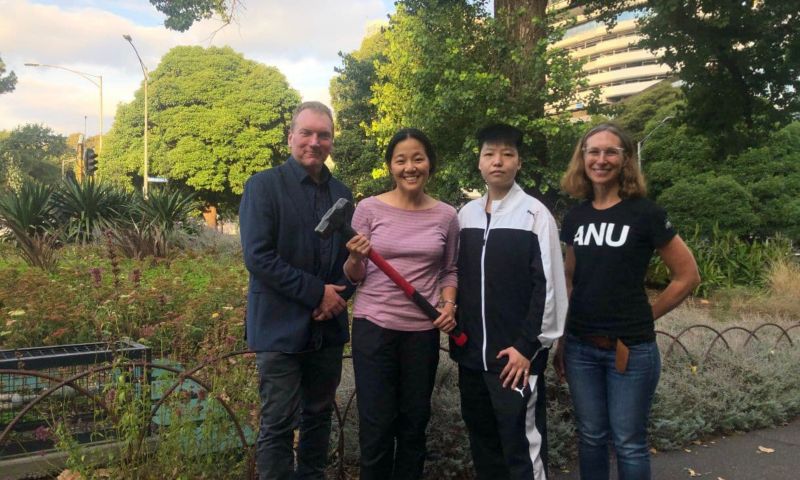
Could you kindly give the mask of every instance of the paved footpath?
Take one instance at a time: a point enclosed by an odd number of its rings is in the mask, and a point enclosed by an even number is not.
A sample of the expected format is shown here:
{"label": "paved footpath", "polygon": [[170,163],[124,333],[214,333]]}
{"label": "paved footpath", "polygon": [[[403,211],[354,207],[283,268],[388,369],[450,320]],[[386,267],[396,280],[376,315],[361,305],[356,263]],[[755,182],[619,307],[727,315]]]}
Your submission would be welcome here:
{"label": "paved footpath", "polygon": [[[800,417],[785,426],[709,439],[697,445],[693,444],[683,450],[656,453],[652,458],[653,480],[688,479],[692,478],[718,480],[800,480]],[[552,472],[552,480],[579,480],[576,466],[569,472]],[[614,471],[611,478],[617,478]]]}

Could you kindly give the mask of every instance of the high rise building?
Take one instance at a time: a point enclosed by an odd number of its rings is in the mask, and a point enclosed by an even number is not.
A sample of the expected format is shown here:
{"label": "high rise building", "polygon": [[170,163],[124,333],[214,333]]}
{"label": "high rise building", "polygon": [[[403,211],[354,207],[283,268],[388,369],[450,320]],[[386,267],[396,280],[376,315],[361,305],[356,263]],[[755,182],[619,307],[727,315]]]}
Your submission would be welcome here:
{"label": "high rise building", "polygon": [[[577,23],[567,29],[563,39],[552,46],[567,50],[573,58],[585,60],[583,68],[589,83],[589,89],[579,92],[579,97],[588,95],[591,89],[596,87],[600,89],[602,102],[615,103],[622,99],[637,93],[673,75],[671,68],[659,61],[659,55],[637,46],[637,42],[641,39],[636,20],[644,11],[637,9],[624,12],[617,17],[617,23],[613,29],[608,30],[606,25],[585,15],[579,1],[553,1],[549,8],[555,10],[563,10],[570,16],[575,18]],[[574,106],[576,110],[582,110],[584,105],[580,102]]]}

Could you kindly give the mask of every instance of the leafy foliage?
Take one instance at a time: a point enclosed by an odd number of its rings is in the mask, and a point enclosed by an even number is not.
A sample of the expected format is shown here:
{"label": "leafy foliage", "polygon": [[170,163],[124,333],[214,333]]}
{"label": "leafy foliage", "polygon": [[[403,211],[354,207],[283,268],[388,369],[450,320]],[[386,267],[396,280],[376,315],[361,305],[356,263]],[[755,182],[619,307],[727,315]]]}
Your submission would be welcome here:
{"label": "leafy foliage", "polygon": [[126,197],[115,190],[109,185],[95,181],[92,176],[79,182],[69,180],[62,183],[61,187],[54,194],[53,201],[58,217],[66,226],[65,232],[67,241],[75,241],[85,243],[90,241],[111,225],[121,214],[126,204]]}
{"label": "leafy foliage", "polygon": [[143,258],[147,256],[166,257],[170,250],[170,246],[176,239],[178,232],[189,231],[191,223],[187,221],[193,213],[197,211],[198,206],[194,195],[181,192],[157,189],[151,192],[147,199],[137,195],[133,196],[130,209],[117,221],[113,227],[106,230],[106,235],[115,246],[121,249],[125,256],[132,258]]}
{"label": "leafy foliage", "polygon": [[[154,349],[154,354],[168,355],[177,360],[192,360],[202,347],[233,348],[243,337],[243,318],[246,301],[243,291],[246,287],[247,275],[238,252],[229,250],[196,252],[191,250],[180,252],[172,259],[127,259],[118,257],[104,245],[66,245],[60,253],[61,262],[53,277],[37,269],[25,268],[18,259],[6,264],[0,270],[0,312],[4,318],[14,319],[0,327],[0,342],[2,348],[102,341],[128,337],[142,341]],[[219,332],[224,325],[226,333]]]}
{"label": "leafy foliage", "polygon": [[4,134],[0,134],[0,186],[13,189],[19,189],[26,181],[35,180],[49,185],[58,182],[61,176],[59,163],[62,156],[66,154],[68,150],[65,137],[55,133],[49,128],[42,125],[32,124],[26,124]]}
{"label": "leafy foliage", "polygon": [[756,233],[760,236],[769,236],[781,233],[795,240],[800,239],[800,122],[794,122],[769,136],[763,147],[750,149],[731,159],[722,166],[721,173],[735,176],[738,180],[750,193],[754,200],[754,210],[759,219],[759,224]]}
{"label": "leafy foliage", "polygon": [[755,233],[759,220],[753,209],[753,199],[750,193],[730,175],[718,176],[712,173],[706,173],[695,177],[683,178],[660,194],[657,200],[669,213],[671,221],[681,231],[690,231],[694,225],[698,225],[701,233],[709,235],[717,224],[721,230],[744,236]]}
{"label": "leafy foliage", "polygon": [[[684,235],[683,238],[693,253],[697,263],[702,283],[697,287],[695,294],[705,297],[721,289],[730,289],[736,287],[745,287],[757,289],[763,288],[769,280],[773,266],[790,257],[792,250],[791,244],[786,238],[780,237],[770,239],[745,241],[731,231],[722,231],[715,225],[709,233],[704,233],[697,227],[691,235]],[[670,278],[670,272],[658,256],[654,256],[647,278],[649,284],[660,286],[668,285]]]}
{"label": "leafy foliage", "polygon": [[[716,150],[721,153],[739,153],[744,147],[753,146],[777,124],[786,125],[800,110],[800,100],[795,93],[800,87],[800,24],[796,21],[800,11],[797,2],[779,2],[715,0],[700,0],[688,2],[677,0],[649,0],[636,4],[645,13],[639,22],[643,38],[642,45],[653,51],[663,52],[663,61],[675,70],[683,81],[687,104],[682,113],[689,125],[697,130],[710,133]],[[632,7],[627,0],[591,0],[582,3],[589,13],[596,13],[613,25],[617,14]]]}
{"label": "leafy foliage", "polygon": [[[285,78],[278,70],[247,59],[229,48],[175,47],[164,56],[159,66],[151,73],[149,87],[150,174],[166,176],[173,184],[184,185],[195,191],[200,199],[211,204],[234,204],[243,190],[244,182],[253,174],[283,161],[288,153],[285,137],[293,110],[300,101],[299,94],[289,86]],[[114,126],[107,139],[98,172],[104,178],[121,185],[129,185],[131,176],[142,175],[143,90],[139,89],[132,103],[119,106]]]}
{"label": "leafy foliage", "polygon": [[713,146],[706,136],[693,133],[689,127],[677,120],[664,125],[654,132],[642,149],[642,160],[651,196],[658,199],[667,208],[676,224],[684,231],[691,231],[697,223],[704,234],[709,234],[716,222],[723,230],[728,229],[742,235],[754,235],[764,238],[780,234],[796,240],[800,238],[800,147],[800,122],[794,122],[762,139],[763,146],[746,150],[740,154],[722,158],[714,154]]}
{"label": "leafy foliage", "polygon": [[0,57],[0,94],[7,93],[13,91],[15,88],[17,80],[16,74],[12,71],[5,75],[6,69],[5,64]]}
{"label": "leafy foliage", "polygon": [[[152,346],[155,355],[168,356],[171,361],[193,366],[208,358],[242,348],[242,318],[246,305],[246,274],[238,249],[222,252],[206,249],[202,253],[185,250],[167,262],[114,258],[100,246],[66,246],[61,267],[51,275],[11,261],[0,268],[0,316],[7,319],[0,330],[3,348],[115,339],[126,336]],[[773,345],[765,331],[746,348],[726,353],[720,341],[709,359],[694,369],[679,355],[673,354],[664,364],[650,423],[651,441],[660,451],[675,448],[707,435],[776,425],[800,414],[800,372],[796,367],[800,350],[784,341],[773,351],[760,347]],[[160,418],[170,418],[170,426],[158,430],[163,434],[161,447],[134,460],[115,457],[108,464],[113,469],[125,460],[124,469],[113,473],[115,478],[163,478],[172,476],[173,469],[201,474],[215,478],[240,469],[242,457],[230,458],[225,453],[207,450],[231,424],[221,412],[199,406],[197,388],[185,388],[168,403]],[[456,368],[450,360],[443,357],[437,377],[429,433],[428,477],[465,478],[472,472],[468,442],[459,409]],[[252,362],[246,357],[235,357],[205,369],[214,388],[205,398],[227,398],[242,422],[255,429],[258,412]],[[551,368],[548,372],[548,435],[551,465],[564,466],[575,458],[574,424],[567,386],[557,382]],[[134,389],[121,378],[103,392],[120,420],[118,438],[131,439],[139,430],[143,413],[151,411],[147,403],[141,409],[130,403]],[[357,464],[357,419],[352,405],[345,430],[345,460],[348,470]],[[152,387],[156,390],[179,379],[178,375],[157,375]],[[677,317],[660,326],[674,335],[685,326]],[[348,399],[353,376],[343,375],[341,398]],[[75,450],[73,468],[79,469],[86,464]],[[693,353],[705,352],[708,342],[695,349],[683,338]],[[0,261],[7,262],[10,257],[0,252]],[[201,424],[191,423],[204,416],[208,419]]]}
{"label": "leafy foliage", "polygon": [[90,178],[80,183],[70,180],[63,182],[56,188],[35,183],[25,183],[18,192],[10,192],[0,198],[0,226],[8,229],[7,236],[13,240],[19,252],[29,264],[50,271],[55,270],[58,260],[56,248],[65,243],[88,243],[104,236],[114,249],[119,249],[128,257],[141,258],[145,256],[167,257],[173,245],[183,233],[198,235],[201,230],[190,219],[198,208],[194,195],[178,191],[155,189],[146,200],[140,193],[126,193]]}
{"label": "leafy foliage", "polygon": [[685,103],[685,98],[680,89],[673,87],[669,82],[665,81],[636,95],[624,99],[613,107],[611,113],[614,122],[618,124],[636,140],[641,140],[651,130],[647,128],[649,122],[659,122],[664,118],[670,115],[675,115]]}
{"label": "leafy foliage", "polygon": [[[346,105],[360,105],[361,112],[376,112],[372,119],[358,113],[359,125],[367,126],[367,135],[381,149],[398,128],[412,126],[427,132],[436,147],[440,166],[431,186],[432,194],[457,205],[463,200],[463,189],[482,188],[483,181],[476,167],[475,130],[486,123],[504,121],[516,125],[526,132],[530,144],[535,147],[539,138],[551,140],[565,131],[577,131],[564,112],[565,107],[575,101],[575,87],[580,84],[580,66],[561,51],[546,48],[562,31],[551,28],[547,19],[525,17],[545,27],[546,34],[533,44],[508,44],[511,26],[490,16],[485,1],[409,1],[398,2],[388,28],[383,34],[386,44],[381,53],[373,56],[374,76],[369,63],[357,63],[346,57],[340,76],[353,88],[337,90],[338,100]],[[567,159],[559,157],[556,163],[546,148],[523,152],[524,169],[518,180],[526,188],[557,197],[555,186]],[[380,173],[381,163],[376,157],[361,174],[374,170]],[[553,114],[545,116],[535,114],[545,103],[553,108]],[[369,145],[362,150],[352,149],[357,154],[375,155],[374,147]],[[526,79],[546,78],[546,85],[536,87]],[[366,82],[371,84],[371,95],[366,96]],[[526,71],[526,75],[516,75],[520,69]]]}
{"label": "leafy foliage", "polygon": [[347,54],[339,53],[343,66],[336,69],[338,75],[331,79],[330,90],[332,105],[336,115],[336,124],[338,131],[333,155],[336,160],[336,176],[352,188],[357,199],[386,191],[389,187],[388,177],[384,175],[383,156],[374,138],[368,136],[367,131],[370,124],[377,114],[375,105],[369,101],[372,86],[377,80],[375,65],[378,61],[385,60],[386,39],[383,30],[363,39],[360,49]]}
{"label": "leafy foliage", "polygon": [[149,0],[152,5],[160,12],[167,16],[164,23],[165,27],[169,29],[183,32],[187,30],[197,21],[211,18],[217,14],[226,25],[232,21],[237,0]]}
{"label": "leafy foliage", "polygon": [[10,192],[0,198],[0,226],[9,230],[7,236],[12,238],[22,256],[28,264],[51,272],[58,262],[55,254],[58,238],[53,215],[54,208],[51,202],[53,191],[52,187],[36,183],[27,183],[22,186],[19,192]]}

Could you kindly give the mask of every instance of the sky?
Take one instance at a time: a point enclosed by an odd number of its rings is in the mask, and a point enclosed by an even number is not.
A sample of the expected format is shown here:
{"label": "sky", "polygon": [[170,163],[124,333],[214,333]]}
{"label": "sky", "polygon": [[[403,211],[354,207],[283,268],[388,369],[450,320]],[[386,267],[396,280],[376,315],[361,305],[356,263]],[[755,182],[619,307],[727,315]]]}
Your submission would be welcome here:
{"label": "sky", "polygon": [[99,134],[99,87],[78,75],[53,68],[24,66],[28,63],[55,65],[103,77],[103,132],[109,132],[118,103],[131,101],[136,90],[141,87],[143,75],[134,51],[122,35],[129,34],[149,71],[155,70],[162,56],[173,47],[181,45],[229,46],[249,59],[277,67],[305,100],[320,100],[330,105],[328,87],[335,67],[341,64],[337,53],[357,50],[369,26],[385,20],[394,9],[392,0],[241,0],[243,6],[238,12],[236,22],[214,33],[220,26],[220,21],[213,19],[197,23],[186,32],[173,32],[163,26],[164,17],[146,0],[0,0],[0,56],[6,65],[6,71],[14,71],[19,80],[13,92],[0,95],[0,130],[9,130],[26,123],[43,124],[62,134],[87,131],[89,136]]}

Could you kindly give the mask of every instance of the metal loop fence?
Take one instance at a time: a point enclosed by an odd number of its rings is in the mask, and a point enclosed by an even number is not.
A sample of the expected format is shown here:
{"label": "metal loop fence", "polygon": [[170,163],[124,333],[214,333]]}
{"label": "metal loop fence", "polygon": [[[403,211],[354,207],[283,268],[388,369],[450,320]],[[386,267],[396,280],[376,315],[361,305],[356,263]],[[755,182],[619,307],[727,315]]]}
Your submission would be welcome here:
{"label": "metal loop fence", "polygon": [[[211,376],[203,377],[203,371],[210,370],[219,364],[240,357],[251,361],[245,364],[255,375],[254,352],[239,350],[208,359],[189,369],[183,369],[147,360],[132,360],[91,368],[64,378],[34,370],[18,369],[0,369],[0,380],[9,376],[20,378],[28,377],[47,380],[49,387],[34,396],[7,421],[0,422],[4,427],[0,435],[0,449],[7,446],[16,428],[25,423],[26,416],[42,403],[68,389],[75,395],[81,396],[102,413],[102,417],[112,422],[120,421],[102,391],[89,389],[80,383],[82,379],[114,370],[119,371],[141,369],[148,380],[154,371],[166,371],[176,376],[152,405],[148,414],[142,417],[138,436],[134,439],[134,447],[128,451],[128,455],[141,454],[144,450],[143,444],[148,435],[157,435],[158,431],[153,428],[154,420],[168,401],[182,391],[182,386],[189,382],[205,393],[204,400],[213,399],[224,411],[235,433],[237,446],[246,462],[246,478],[257,479],[255,464],[255,438],[249,439],[245,431],[258,428],[240,414],[245,409],[239,408],[223,393],[215,392],[215,379]],[[655,331],[663,359],[681,355],[695,367],[708,359],[716,350],[737,351],[756,344],[767,346],[771,349],[794,347],[800,340],[800,323],[786,327],[773,323],[764,323],[751,329],[739,326],[732,326],[720,329],[704,324],[689,325],[675,334],[659,330]],[[335,436],[329,458],[337,478],[345,479],[346,426],[356,401],[356,394],[355,389],[337,394],[333,415],[336,420],[334,427]],[[347,353],[344,359],[352,359]],[[0,462],[4,459],[0,450]]]}

